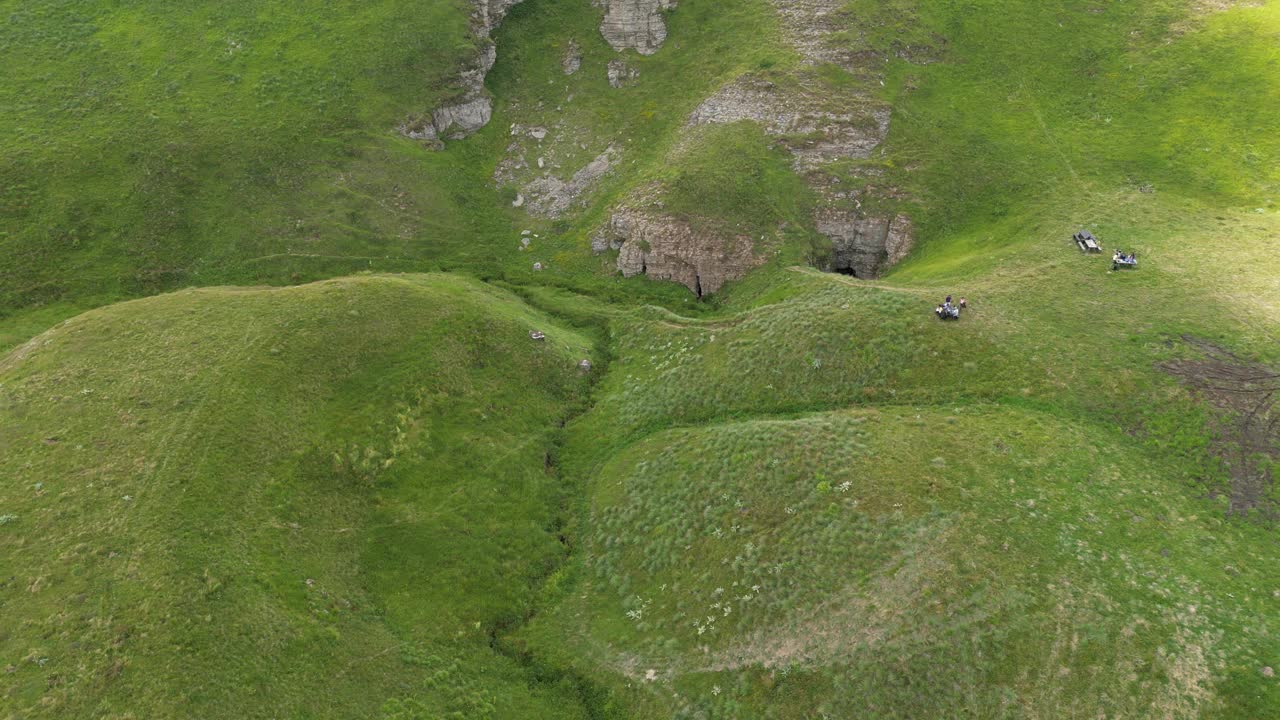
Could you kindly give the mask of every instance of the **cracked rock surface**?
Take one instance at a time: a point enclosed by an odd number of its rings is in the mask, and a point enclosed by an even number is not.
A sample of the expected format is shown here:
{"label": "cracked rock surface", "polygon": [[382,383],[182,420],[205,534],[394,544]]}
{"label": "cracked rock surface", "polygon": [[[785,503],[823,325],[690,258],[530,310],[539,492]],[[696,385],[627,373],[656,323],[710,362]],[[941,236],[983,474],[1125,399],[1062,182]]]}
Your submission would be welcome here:
{"label": "cracked rock surface", "polygon": [[645,211],[623,209],[613,214],[607,226],[592,243],[603,248],[611,246],[621,247],[617,261],[618,270],[626,277],[644,274],[653,279],[674,281],[683,284],[699,297],[716,292],[729,280],[740,278],[753,268],[763,263],[764,258],[756,255],[751,238],[744,236],[725,237],[699,231],[679,219]]}
{"label": "cracked rock surface", "polygon": [[643,55],[651,55],[661,47],[667,37],[667,30],[662,13],[676,6],[676,0],[595,0],[596,6],[604,8],[605,14],[599,31],[614,50],[621,52],[627,49],[633,49]]}

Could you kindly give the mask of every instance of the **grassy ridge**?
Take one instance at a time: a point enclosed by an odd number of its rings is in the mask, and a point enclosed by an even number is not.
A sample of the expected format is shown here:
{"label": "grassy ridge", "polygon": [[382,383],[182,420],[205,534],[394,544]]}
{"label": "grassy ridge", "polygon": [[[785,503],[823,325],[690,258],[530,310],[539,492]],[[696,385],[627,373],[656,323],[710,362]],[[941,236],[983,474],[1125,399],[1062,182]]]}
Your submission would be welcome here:
{"label": "grassy ridge", "polygon": [[[419,717],[429,711],[474,717],[582,717],[575,699],[558,687],[538,685],[518,664],[489,650],[489,634],[527,614],[532,584],[566,553],[555,537],[561,490],[543,463],[556,423],[578,402],[584,381],[576,366],[592,344],[499,292],[471,281],[438,277],[362,277],[284,290],[201,289],[111,307],[68,322],[7,357],[0,369],[5,431],[0,449],[0,513],[6,516],[1,654],[7,665],[2,702],[6,715],[29,717],[148,714],[211,717]],[[530,328],[551,336],[544,344],[528,339]]]}

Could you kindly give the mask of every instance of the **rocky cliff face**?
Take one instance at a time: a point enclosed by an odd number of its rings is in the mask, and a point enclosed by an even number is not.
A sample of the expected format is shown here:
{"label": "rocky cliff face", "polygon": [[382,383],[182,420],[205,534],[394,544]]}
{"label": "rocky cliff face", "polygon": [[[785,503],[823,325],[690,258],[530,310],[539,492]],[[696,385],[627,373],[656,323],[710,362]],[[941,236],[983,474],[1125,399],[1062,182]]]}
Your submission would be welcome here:
{"label": "rocky cliff face", "polygon": [[[777,82],[750,75],[739,77],[702,103],[689,118],[690,125],[754,121],[786,145],[794,157],[796,171],[805,174],[819,199],[814,218],[817,229],[832,242],[835,257],[829,270],[847,271],[866,278],[878,276],[905,256],[914,243],[914,229],[908,217],[894,214],[867,215],[860,211],[866,197],[843,188],[826,170],[848,160],[870,158],[888,134],[892,110],[869,90],[879,79],[879,63],[843,48],[848,44],[838,40],[843,28],[845,0],[771,0],[778,12],[786,35],[803,60],[803,67]],[[811,68],[834,63],[862,79],[861,83],[834,88]],[[872,190],[880,200],[893,199],[892,191]]]}
{"label": "rocky cliff face", "polygon": [[674,281],[683,284],[698,297],[718,291],[726,281],[739,278],[763,262],[764,258],[757,256],[750,238],[744,236],[726,237],[698,231],[679,219],[647,211],[623,209],[614,213],[607,225],[592,242],[598,253],[611,248],[619,249],[617,268],[626,278],[644,274],[653,279]]}
{"label": "rocky cliff face", "polygon": [[627,49],[633,49],[644,55],[654,54],[666,39],[667,31],[662,12],[675,6],[677,0],[595,0],[596,5],[605,9],[605,15],[600,28],[602,35],[613,49],[620,52]]}
{"label": "rocky cliff face", "polygon": [[855,212],[840,210],[819,211],[817,229],[833,242],[833,255],[830,266],[821,268],[828,271],[845,272],[861,278],[874,278],[906,256],[914,246],[914,230],[910,217],[900,214],[891,218],[862,216]]}
{"label": "rocky cliff face", "polygon": [[[860,165],[849,161],[871,159],[889,132],[891,109],[872,89],[880,82],[884,58],[850,51],[843,37],[851,22],[844,12],[848,0],[772,0],[787,38],[803,59],[800,67],[782,75],[746,74],[728,83],[698,106],[688,118],[689,127],[746,121],[758,123],[792,153],[795,171],[805,177],[818,197],[813,223],[832,243],[832,257],[817,261],[825,270],[847,272],[863,278],[875,278],[902,259],[914,246],[914,228],[910,218],[897,212],[864,213],[864,202],[891,207],[902,200],[894,189],[867,182],[875,173],[874,164]],[[699,295],[715,292],[728,280],[740,277],[763,261],[750,237],[717,237],[662,213],[661,186],[636,192],[615,210],[609,222],[593,239],[593,252],[618,251],[617,269],[627,277],[639,274],[680,282]],[[596,0],[607,9],[603,33],[615,49],[633,48],[650,53],[665,35],[660,12],[670,4],[662,0]],[[818,68],[832,63],[841,66],[859,81],[833,85]],[[610,84],[620,85],[622,72],[611,66]]]}
{"label": "rocky cliff face", "polygon": [[437,109],[427,116],[410,119],[399,130],[409,137],[420,140],[461,139],[485,126],[492,116],[492,102],[484,86],[484,79],[496,60],[496,50],[490,39],[490,34],[501,22],[510,8],[523,0],[472,0],[473,6],[471,25],[472,33],[483,44],[477,55],[461,73],[461,83],[465,89],[460,100]]}

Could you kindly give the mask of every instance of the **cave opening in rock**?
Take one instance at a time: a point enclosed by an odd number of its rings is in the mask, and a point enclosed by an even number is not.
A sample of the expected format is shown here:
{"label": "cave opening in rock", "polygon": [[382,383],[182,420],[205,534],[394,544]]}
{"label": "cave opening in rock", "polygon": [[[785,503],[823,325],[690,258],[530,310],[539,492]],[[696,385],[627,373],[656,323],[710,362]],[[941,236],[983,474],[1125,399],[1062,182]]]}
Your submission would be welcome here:
{"label": "cave opening in rock", "polygon": [[837,267],[833,268],[833,272],[835,273],[852,277],[858,277],[857,273],[855,269],[851,267],[846,266],[844,267]]}

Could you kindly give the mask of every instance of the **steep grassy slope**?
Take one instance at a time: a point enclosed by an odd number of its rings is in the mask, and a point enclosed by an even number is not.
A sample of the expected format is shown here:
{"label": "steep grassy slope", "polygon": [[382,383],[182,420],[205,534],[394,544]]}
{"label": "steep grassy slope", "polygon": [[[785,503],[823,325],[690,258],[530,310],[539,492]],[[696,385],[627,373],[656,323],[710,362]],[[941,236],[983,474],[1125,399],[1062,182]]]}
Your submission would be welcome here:
{"label": "steep grassy slope", "polygon": [[404,256],[408,239],[447,248],[458,214],[446,184],[420,178],[430,161],[410,143],[391,142],[392,128],[411,112],[422,112],[451,95],[458,65],[474,52],[465,4],[455,2],[291,3],[280,2],[110,3],[91,0],[2,3],[8,29],[0,46],[1,85],[0,154],[0,315],[28,306],[62,302],[80,306],[185,285],[267,276],[278,281],[327,258],[340,273],[364,268],[371,258]]}
{"label": "steep grassy slope", "polygon": [[[283,290],[202,289],[119,305],[65,323],[7,357],[0,366],[0,511],[5,552],[0,560],[0,654],[6,665],[0,697],[4,717],[461,717],[583,717],[574,688],[541,683],[514,661],[489,650],[489,635],[529,613],[532,586],[566,554],[556,535],[562,493],[545,461],[559,420],[573,410],[585,383],[576,363],[591,352],[590,342],[524,307],[509,295],[455,277],[362,277]],[[529,340],[531,328],[548,333],[544,343]]]}

